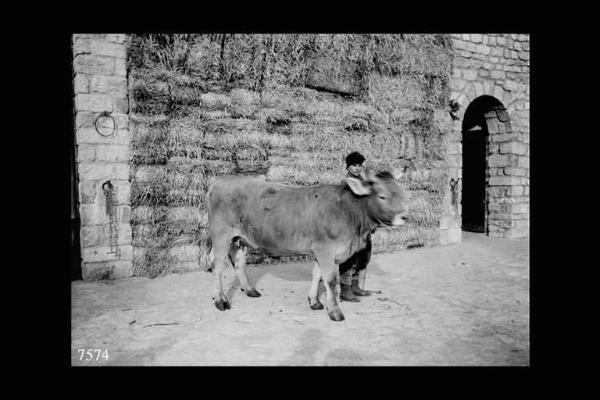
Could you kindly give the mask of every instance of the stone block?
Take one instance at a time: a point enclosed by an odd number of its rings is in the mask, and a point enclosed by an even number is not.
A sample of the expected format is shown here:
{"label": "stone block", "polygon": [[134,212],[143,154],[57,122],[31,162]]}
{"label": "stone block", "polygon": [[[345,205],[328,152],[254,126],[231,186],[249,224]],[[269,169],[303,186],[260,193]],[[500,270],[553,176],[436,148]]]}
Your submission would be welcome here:
{"label": "stone block", "polygon": [[475,43],[481,43],[482,41],[482,35],[480,34],[471,34],[471,41]]}
{"label": "stone block", "polygon": [[76,74],[75,78],[74,79],[74,91],[76,94],[79,93],[88,93],[89,91],[89,81],[85,75],[81,74]]}
{"label": "stone block", "polygon": [[475,95],[478,97],[484,94],[484,90],[482,82],[476,81],[472,83],[475,90]]}
{"label": "stone block", "polygon": [[455,154],[461,154],[461,143],[459,142],[450,142],[446,145],[447,153],[448,154],[450,155]]}
{"label": "stone block", "polygon": [[520,157],[518,162],[518,166],[522,168],[526,168],[526,169],[530,168],[530,157]]}
{"label": "stone block", "polygon": [[439,228],[443,230],[448,229],[448,228],[457,226],[456,217],[451,215],[445,215],[447,216],[442,216],[439,221]]}
{"label": "stone block", "polygon": [[103,76],[99,75],[97,76],[92,76],[90,80],[90,91],[105,94],[109,94],[119,96],[127,96],[127,79],[121,76]]}
{"label": "stone block", "polygon": [[95,119],[98,114],[90,111],[77,111],[76,116],[75,125],[76,129],[78,129],[86,127],[93,127]]}
{"label": "stone block", "polygon": [[504,52],[503,48],[499,47],[492,47],[490,53],[491,56],[496,57],[502,57]]}
{"label": "stone block", "polygon": [[75,56],[79,54],[89,54],[91,51],[91,41],[89,38],[75,37],[74,36],[72,45],[73,49],[73,55]]}
{"label": "stone block", "polygon": [[97,247],[97,246],[101,245],[101,231],[102,225],[90,225],[86,226],[82,226],[80,230],[80,242],[81,248]]}
{"label": "stone block", "polygon": [[478,76],[482,78],[488,78],[490,74],[490,72],[488,70],[481,68],[478,71]]}
{"label": "stone block", "polygon": [[461,243],[462,239],[462,230],[459,228],[450,228],[445,231],[446,239],[445,237],[447,245],[448,244],[456,244]]}
{"label": "stone block", "polygon": [[494,88],[493,96],[501,102],[504,102],[504,90],[501,86],[495,85]]}
{"label": "stone block", "polygon": [[118,220],[119,222],[124,224],[126,223],[130,223],[131,219],[131,207],[127,205],[120,205],[122,206],[118,206],[117,210],[118,216]]}
{"label": "stone block", "polygon": [[125,34],[107,34],[105,37],[106,40],[111,42],[121,44],[125,43],[127,39],[127,35]]}
{"label": "stone block", "polygon": [[461,40],[454,39],[453,42],[453,48],[457,50],[465,50],[467,49],[467,45],[465,41]]}
{"label": "stone block", "polygon": [[110,246],[97,247],[85,248],[82,249],[82,261],[86,263],[90,263],[106,261],[125,260],[131,260],[132,258],[133,247],[130,245],[123,245],[121,246],[116,246],[116,249],[111,249]]}
{"label": "stone block", "polygon": [[105,40],[91,40],[91,54],[99,56],[106,56],[124,59],[126,58],[126,49],[124,45],[115,43]]}
{"label": "stone block", "polygon": [[106,214],[105,205],[104,201],[100,202],[97,202],[93,204],[80,204],[80,212],[81,222],[82,226],[91,225],[98,225],[105,224],[109,222],[109,218]]}
{"label": "stone block", "polygon": [[505,143],[501,143],[500,146],[500,153],[503,154],[515,154],[522,155],[526,154],[526,153],[528,146],[522,143],[516,142],[512,141],[514,142]]}
{"label": "stone block", "polygon": [[512,204],[511,207],[511,212],[516,214],[523,213],[529,213],[529,204],[527,203],[523,203],[521,204]]}
{"label": "stone block", "polygon": [[529,60],[529,52],[523,51],[519,51],[518,54],[518,58],[521,60]]}
{"label": "stone block", "polygon": [[96,202],[97,190],[97,183],[94,181],[80,181],[78,185],[79,199],[80,203],[88,205]]}
{"label": "stone block", "polygon": [[107,161],[126,162],[130,161],[131,155],[130,150],[130,146],[125,144],[99,144],[95,145],[91,145],[95,147],[96,160],[101,161]]}
{"label": "stone block", "polygon": [[106,57],[87,54],[80,54],[75,56],[73,63],[73,68],[76,73],[82,73],[90,75],[112,75],[115,70],[115,62],[113,58]]}
{"label": "stone block", "polygon": [[466,81],[465,81],[462,79],[456,78],[454,78],[450,80],[450,89],[454,91],[459,92],[463,90],[466,85]]}
{"label": "stone block", "polygon": [[523,182],[522,178],[518,177],[510,176],[491,176],[488,181],[489,185],[492,186],[504,186],[521,185]]}
{"label": "stone block", "polygon": [[80,162],[90,162],[94,160],[95,158],[95,147],[94,145],[85,144],[81,144],[76,147],[77,156],[77,161]]}
{"label": "stone block", "polygon": [[499,176],[504,175],[503,170],[503,168],[497,167],[489,167],[488,170],[489,175],[492,176]]}
{"label": "stone block", "polygon": [[462,156],[459,154],[449,154],[451,155],[447,155],[447,158],[448,166],[452,168],[461,168],[462,164]]}
{"label": "stone block", "polygon": [[[99,112],[83,111],[78,111],[76,117],[76,129],[85,128],[94,128],[96,120],[100,114]],[[124,129],[128,128],[129,124],[129,118],[128,114],[118,113],[112,112],[111,117],[113,118],[116,125],[117,129]],[[100,127],[103,128],[106,124],[106,127],[112,128],[112,124],[110,121],[106,121],[106,123],[100,122]],[[103,129],[100,131],[104,133]]]}
{"label": "stone block", "polygon": [[108,95],[96,94],[90,94],[80,93],[75,96],[75,105],[77,110],[99,112],[107,111],[112,113],[113,107],[113,102],[112,98]]}
{"label": "stone block", "polygon": [[503,197],[507,196],[511,187],[509,186],[495,186],[493,187],[489,187],[487,190],[488,195],[491,197],[500,198],[498,197]]}
{"label": "stone block", "polygon": [[526,176],[527,174],[527,169],[524,168],[514,167],[503,168],[503,174],[509,176]]}
{"label": "stone block", "polygon": [[94,128],[81,128],[76,131],[77,144],[83,143],[98,144],[130,144],[131,140],[131,135],[129,129],[117,129],[112,136],[103,136],[98,133]]}
{"label": "stone block", "polygon": [[491,51],[491,49],[489,46],[481,44],[477,46],[477,52],[483,55],[489,55]]}
{"label": "stone block", "polygon": [[127,180],[115,180],[110,182],[114,185],[115,195],[114,201],[118,205],[129,205],[130,203],[131,187],[131,183]]}
{"label": "stone block", "polygon": [[467,80],[468,81],[472,81],[477,79],[477,70],[475,69],[466,69],[464,70],[463,71],[463,79]]}
{"label": "stone block", "polygon": [[502,80],[506,78],[506,73],[503,71],[496,70],[492,70],[490,73],[490,77],[493,79]]}
{"label": "stone block", "polygon": [[119,97],[117,97],[113,99],[114,110],[119,113],[124,113],[124,114],[128,113],[129,109],[129,101],[127,97],[123,96]]}
{"label": "stone block", "polygon": [[128,163],[102,163],[94,162],[92,163],[79,163],[78,166],[79,179],[82,181],[87,180],[125,180],[129,179],[130,167]]}

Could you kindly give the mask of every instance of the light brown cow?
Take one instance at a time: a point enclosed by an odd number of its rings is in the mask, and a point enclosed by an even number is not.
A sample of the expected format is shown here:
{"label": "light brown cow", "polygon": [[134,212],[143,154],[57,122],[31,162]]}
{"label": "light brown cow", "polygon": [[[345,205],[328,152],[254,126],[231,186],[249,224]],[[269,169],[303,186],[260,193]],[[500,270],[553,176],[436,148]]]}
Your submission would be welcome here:
{"label": "light brown cow", "polygon": [[368,234],[381,226],[402,225],[407,211],[406,202],[403,190],[391,173],[383,172],[369,178],[364,182],[349,177],[339,184],[323,184],[303,187],[280,184],[249,177],[222,177],[211,185],[208,192],[209,234],[212,247],[211,254],[215,283],[214,301],[217,308],[222,311],[230,308],[230,304],[223,290],[222,275],[228,256],[236,270],[243,290],[248,296],[257,297],[261,294],[249,283],[245,270],[246,249],[250,246],[268,255],[286,256],[297,255],[314,255],[317,261],[313,269],[313,278],[308,298],[312,309],[323,309],[317,297],[319,279],[323,278],[327,295],[327,313],[333,321],[342,321],[344,317],[337,301],[339,294],[339,270],[337,265],[348,259],[357,251],[365,247]]}

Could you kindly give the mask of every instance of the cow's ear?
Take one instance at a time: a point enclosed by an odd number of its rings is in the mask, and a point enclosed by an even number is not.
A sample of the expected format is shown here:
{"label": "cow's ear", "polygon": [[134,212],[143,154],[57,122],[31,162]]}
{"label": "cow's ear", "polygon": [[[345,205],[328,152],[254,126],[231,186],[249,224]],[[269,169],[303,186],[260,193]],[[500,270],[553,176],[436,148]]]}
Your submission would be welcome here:
{"label": "cow's ear", "polygon": [[371,193],[371,189],[370,185],[365,185],[361,180],[349,177],[345,178],[346,183],[352,192],[357,195],[362,196],[368,195]]}

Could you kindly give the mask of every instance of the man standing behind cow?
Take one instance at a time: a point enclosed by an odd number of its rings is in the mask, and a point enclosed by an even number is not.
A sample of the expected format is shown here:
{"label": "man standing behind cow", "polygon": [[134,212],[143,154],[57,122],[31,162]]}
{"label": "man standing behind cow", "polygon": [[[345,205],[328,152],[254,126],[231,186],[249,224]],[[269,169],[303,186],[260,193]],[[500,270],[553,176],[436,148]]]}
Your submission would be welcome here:
{"label": "man standing behind cow", "polygon": [[[367,265],[370,260],[371,250],[371,235],[370,232],[366,239],[366,247],[353,255],[346,261],[339,265],[341,290],[340,297],[341,300],[352,302],[358,302],[361,300],[356,296],[370,296],[370,292],[362,289],[360,286],[364,286],[366,270]],[[346,168],[347,172],[346,177],[351,177],[364,181],[363,166],[365,158],[361,153],[354,151],[346,156]]]}

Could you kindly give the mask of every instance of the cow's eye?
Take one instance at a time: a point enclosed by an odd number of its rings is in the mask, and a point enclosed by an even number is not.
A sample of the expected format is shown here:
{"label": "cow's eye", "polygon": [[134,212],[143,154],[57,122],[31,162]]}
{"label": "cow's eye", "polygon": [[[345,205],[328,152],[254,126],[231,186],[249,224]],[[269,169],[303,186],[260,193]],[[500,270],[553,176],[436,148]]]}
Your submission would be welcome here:
{"label": "cow's eye", "polygon": [[385,195],[379,195],[379,199],[384,200],[387,198]]}

